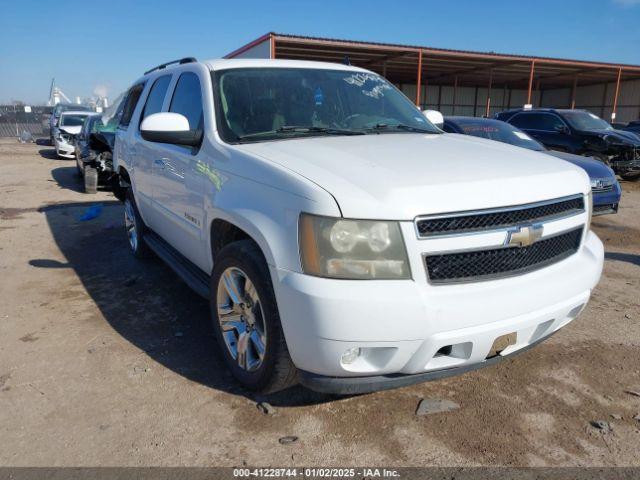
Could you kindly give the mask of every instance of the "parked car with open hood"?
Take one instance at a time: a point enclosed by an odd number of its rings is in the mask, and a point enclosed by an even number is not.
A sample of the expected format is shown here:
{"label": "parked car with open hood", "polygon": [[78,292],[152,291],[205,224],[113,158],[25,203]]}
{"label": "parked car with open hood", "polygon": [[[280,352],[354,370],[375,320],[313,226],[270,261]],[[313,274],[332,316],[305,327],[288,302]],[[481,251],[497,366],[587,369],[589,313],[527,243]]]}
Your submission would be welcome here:
{"label": "parked car with open hood", "polygon": [[[115,138],[115,129],[118,124],[114,121],[104,123],[102,114],[88,116],[76,138],[75,147],[75,156],[78,173],[83,180],[85,193],[96,193],[99,184],[113,186],[118,177],[114,174],[112,157]],[[114,185],[117,187],[117,180]]]}
{"label": "parked car with open hood", "polygon": [[553,109],[537,109],[527,110],[517,109],[496,114],[495,118],[505,121],[521,129],[538,140],[550,149],[581,155],[593,157],[611,166],[616,173],[626,179],[635,179],[640,177],[640,138],[633,133],[615,129],[609,124],[595,115],[585,110]]}
{"label": "parked car with open hood", "polygon": [[75,138],[80,132],[87,117],[100,115],[94,112],[84,111],[69,110],[61,113],[56,134],[54,138],[54,144],[57,155],[61,158],[66,158],[71,159],[75,157]]}
{"label": "parked car with open hood", "polygon": [[576,318],[584,308],[602,273],[604,246],[590,228],[592,198],[589,178],[583,169],[547,155],[475,137],[443,134],[395,87],[378,74],[354,66],[308,61],[233,59],[201,62],[188,58],[153,68],[130,87],[116,134],[114,161],[127,196],[124,205],[126,232],[131,252],[138,257],[152,250],[165,261],[195,290],[211,302],[212,328],[228,368],[244,387],[269,393],[299,383],[323,392],[358,393],[405,385],[469,371],[534,346]]}
{"label": "parked car with open hood", "polygon": [[84,106],[75,104],[67,104],[59,103],[53,107],[53,109],[48,122],[49,123],[50,141],[52,146],[54,143],[58,128],[59,119],[62,112],[69,110],[80,111],[92,111],[89,107]]}
{"label": "parked car with open hood", "polygon": [[593,200],[593,209],[594,215],[616,213],[622,192],[620,186],[612,169],[600,161],[586,157],[558,151],[550,150],[521,130],[510,124],[499,120],[483,118],[458,116],[449,116],[444,118],[443,128],[445,132],[464,134],[497,141],[548,154],[567,161],[585,170],[590,178]]}

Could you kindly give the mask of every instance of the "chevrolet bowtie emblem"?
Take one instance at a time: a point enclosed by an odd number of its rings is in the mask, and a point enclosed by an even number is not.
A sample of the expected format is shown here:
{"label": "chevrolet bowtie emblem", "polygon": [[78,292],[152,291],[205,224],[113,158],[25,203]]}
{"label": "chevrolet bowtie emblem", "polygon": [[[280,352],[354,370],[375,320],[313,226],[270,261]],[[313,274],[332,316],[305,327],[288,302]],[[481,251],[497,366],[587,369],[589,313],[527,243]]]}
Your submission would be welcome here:
{"label": "chevrolet bowtie emblem", "polygon": [[516,247],[525,247],[531,245],[541,238],[543,231],[543,225],[539,224],[531,224],[533,225],[517,226],[508,230],[507,235],[506,245]]}

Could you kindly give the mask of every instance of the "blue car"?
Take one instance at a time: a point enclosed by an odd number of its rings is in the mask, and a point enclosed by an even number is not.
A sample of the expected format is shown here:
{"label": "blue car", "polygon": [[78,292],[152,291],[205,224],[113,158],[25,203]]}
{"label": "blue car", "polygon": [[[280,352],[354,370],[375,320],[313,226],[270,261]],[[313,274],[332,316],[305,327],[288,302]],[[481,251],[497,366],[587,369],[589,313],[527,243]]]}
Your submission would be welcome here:
{"label": "blue car", "polygon": [[521,130],[510,124],[499,120],[473,117],[452,116],[444,118],[444,123],[442,127],[445,132],[469,135],[497,141],[545,153],[567,161],[585,170],[590,177],[593,196],[593,215],[599,215],[617,213],[619,203],[621,196],[621,188],[612,169],[600,161],[586,157],[558,151],[550,150]]}

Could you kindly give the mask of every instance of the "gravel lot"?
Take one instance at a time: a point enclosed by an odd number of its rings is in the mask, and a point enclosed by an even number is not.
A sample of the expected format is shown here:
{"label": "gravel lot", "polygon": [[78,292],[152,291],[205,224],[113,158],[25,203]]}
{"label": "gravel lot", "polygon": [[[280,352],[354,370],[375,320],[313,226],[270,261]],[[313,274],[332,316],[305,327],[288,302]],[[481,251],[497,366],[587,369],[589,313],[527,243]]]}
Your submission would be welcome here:
{"label": "gravel lot", "polygon": [[[640,407],[640,398],[625,391],[640,391],[640,183],[623,183],[624,193],[619,215],[597,218],[594,228],[607,247],[605,273],[584,314],[549,341],[500,365],[445,380],[386,392],[340,399],[295,388],[270,399],[276,415],[267,415],[256,409],[256,399],[236,386],[223,367],[208,325],[208,306],[158,260],[138,261],[128,255],[120,205],[108,191],[89,196],[82,193],[74,162],[56,159],[51,147],[0,140],[0,465],[22,466],[221,465],[451,466],[478,465],[538,466],[543,465],[640,465]],[[414,415],[421,398],[451,400],[461,408],[427,416]],[[102,214],[92,221],[78,221],[87,208],[102,202]],[[608,433],[589,424],[600,419],[613,428]],[[283,446],[278,439],[294,435],[299,440]]]}

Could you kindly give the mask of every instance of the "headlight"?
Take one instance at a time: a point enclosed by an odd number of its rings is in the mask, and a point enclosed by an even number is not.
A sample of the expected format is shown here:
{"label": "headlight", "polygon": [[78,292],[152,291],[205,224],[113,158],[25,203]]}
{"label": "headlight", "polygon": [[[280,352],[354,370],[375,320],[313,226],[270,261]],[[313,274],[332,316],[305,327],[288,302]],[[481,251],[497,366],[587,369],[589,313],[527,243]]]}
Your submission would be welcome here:
{"label": "headlight", "polygon": [[590,229],[593,212],[593,201],[592,194],[593,193],[589,192],[586,200],[588,212],[587,231]]}
{"label": "headlight", "polygon": [[317,216],[303,213],[300,217],[299,233],[300,256],[304,273],[322,277],[348,279],[410,279],[411,275],[404,243],[398,222],[385,221],[353,220]]}

